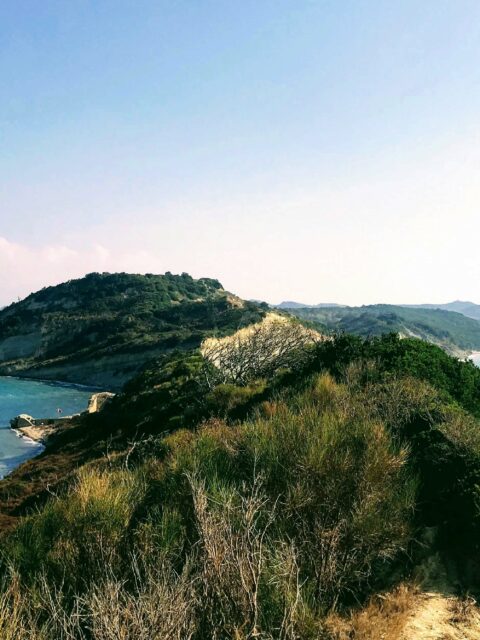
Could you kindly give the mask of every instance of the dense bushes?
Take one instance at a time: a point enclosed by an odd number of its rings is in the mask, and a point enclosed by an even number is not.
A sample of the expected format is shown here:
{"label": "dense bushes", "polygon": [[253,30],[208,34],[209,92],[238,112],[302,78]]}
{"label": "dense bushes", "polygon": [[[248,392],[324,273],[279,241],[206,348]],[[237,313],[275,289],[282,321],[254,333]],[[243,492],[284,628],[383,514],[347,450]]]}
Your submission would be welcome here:
{"label": "dense bushes", "polygon": [[375,363],[375,369],[371,371],[377,378],[386,377],[411,376],[429,383],[442,394],[446,400],[455,400],[468,410],[480,415],[480,369],[470,361],[462,361],[450,356],[437,346],[415,339],[402,339],[396,333],[366,340],[355,336],[346,334],[338,336],[332,340],[319,344],[313,366],[317,368],[327,368],[337,375],[342,375],[351,362],[368,361]]}
{"label": "dense bushes", "polygon": [[[43,599],[56,597],[57,621],[75,611],[80,612],[73,637],[113,638],[104,629],[117,629],[119,638],[213,637],[224,638],[318,638],[326,611],[367,594],[370,581],[382,573],[407,549],[412,532],[411,521],[416,483],[407,469],[407,452],[372,415],[368,420],[351,390],[324,375],[315,379],[303,393],[264,404],[256,418],[231,428],[219,420],[206,423],[197,433],[181,430],[164,438],[162,459],[150,457],[133,470],[126,470],[120,458],[109,471],[107,463],[82,471],[69,491],[23,522],[4,542],[4,562],[11,567],[34,608],[41,610]],[[69,637],[57,627],[39,638]],[[38,629],[53,622],[40,616],[29,624]],[[173,606],[178,626],[167,633]],[[13,606],[6,593],[3,606]]]}
{"label": "dense bushes", "polygon": [[477,419],[465,409],[476,408],[477,371],[418,341],[389,336],[368,341],[344,336],[310,347],[298,366],[273,368],[268,378],[212,384],[211,371],[199,353],[172,354],[146,368],[106,410],[82,426],[98,439],[120,432],[107,457],[83,467],[72,484],[2,539],[2,567],[8,579],[0,596],[0,637],[36,640],[138,640],[227,638],[300,639],[329,638],[327,619],[332,610],[341,611],[363,601],[372,591],[393,585],[415,562],[419,547],[415,542],[425,526],[436,528],[440,550],[462,567],[462,575],[478,580],[480,505],[480,435]]}
{"label": "dense bushes", "polygon": [[76,481],[66,496],[48,502],[39,515],[23,521],[18,527],[8,547],[9,559],[27,579],[40,569],[51,583],[61,583],[67,591],[81,590],[87,576],[92,582],[104,576],[105,567],[117,571],[120,567],[120,560],[126,549],[128,529],[136,508],[140,504],[146,489],[140,473],[131,473],[124,470],[98,471],[86,467],[79,471]]}

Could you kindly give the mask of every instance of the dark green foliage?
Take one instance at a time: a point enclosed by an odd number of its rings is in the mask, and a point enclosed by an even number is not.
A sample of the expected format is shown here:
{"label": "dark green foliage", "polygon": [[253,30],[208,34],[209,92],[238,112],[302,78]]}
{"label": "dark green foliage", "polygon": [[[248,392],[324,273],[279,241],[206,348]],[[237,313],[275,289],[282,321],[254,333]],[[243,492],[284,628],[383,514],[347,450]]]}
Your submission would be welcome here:
{"label": "dark green foliage", "polygon": [[128,425],[131,434],[133,425],[143,433],[166,431],[181,427],[192,426],[207,415],[206,400],[207,387],[204,372],[205,362],[199,352],[180,353],[174,352],[152,362],[136,377],[127,384],[123,392],[100,419],[118,425]]}
{"label": "dark green foliage", "polygon": [[258,305],[237,299],[226,292],[218,281],[206,278],[195,280],[187,274],[143,275],[95,273],[80,279],[44,289],[0,311],[0,340],[17,336],[32,336],[24,342],[27,346],[10,354],[4,372],[26,371],[33,376],[39,368],[42,377],[48,377],[50,367],[58,377],[58,366],[62,367],[61,378],[78,382],[91,382],[88,363],[84,372],[76,373],[76,368],[83,363],[103,361],[103,365],[98,375],[101,381],[103,370],[105,379],[115,386],[134,375],[144,363],[161,354],[174,349],[190,349],[198,347],[207,335],[224,335],[260,319],[265,311]]}
{"label": "dark green foliage", "polygon": [[467,317],[460,313],[438,309],[432,309],[405,307],[390,305],[372,305],[360,307],[308,308],[301,308],[289,310],[293,315],[317,325],[322,329],[332,332],[344,332],[365,337],[377,336],[392,332],[399,333],[405,336],[415,336],[439,345],[451,352],[462,350],[473,350],[480,349],[480,324],[477,320]]}
{"label": "dark green foliage", "polygon": [[439,532],[439,544],[446,555],[455,559],[466,578],[466,582],[480,580],[480,505],[478,501],[478,487],[480,487],[480,457],[467,448],[455,444],[441,431],[441,426],[422,416],[414,415],[404,429],[405,436],[408,440],[412,453],[411,463],[418,471],[420,478],[417,515],[420,525],[437,527]]}
{"label": "dark green foliage", "polygon": [[426,381],[449,398],[455,400],[466,409],[480,415],[480,369],[470,361],[462,361],[452,357],[436,346],[417,339],[402,339],[396,334],[389,334],[367,340],[351,335],[337,335],[332,341],[322,343],[317,348],[317,358],[313,367],[318,369],[326,366],[329,370],[338,375],[342,374],[350,363],[358,360],[375,362],[379,374],[389,374],[397,376],[410,376]]}
{"label": "dark green foliage", "polygon": [[[400,339],[396,333],[366,340],[350,335],[340,335],[331,342],[319,345],[315,368],[327,367],[340,377],[353,362],[375,362],[374,368],[365,367],[365,380],[382,382],[388,395],[396,379],[408,376],[415,380],[427,381],[439,393],[439,399],[432,404],[421,408],[410,405],[411,413],[404,424],[400,419],[391,425],[409,445],[412,451],[411,463],[419,475],[420,486],[417,516],[422,525],[438,527],[443,551],[460,563],[462,573],[468,571],[469,580],[480,581],[480,503],[478,499],[480,482],[480,425],[466,416],[459,417],[450,428],[445,424],[444,407],[456,403],[466,410],[480,417],[480,369],[470,361],[461,361],[448,355],[440,348],[417,339]],[[462,433],[462,424],[466,425]]]}

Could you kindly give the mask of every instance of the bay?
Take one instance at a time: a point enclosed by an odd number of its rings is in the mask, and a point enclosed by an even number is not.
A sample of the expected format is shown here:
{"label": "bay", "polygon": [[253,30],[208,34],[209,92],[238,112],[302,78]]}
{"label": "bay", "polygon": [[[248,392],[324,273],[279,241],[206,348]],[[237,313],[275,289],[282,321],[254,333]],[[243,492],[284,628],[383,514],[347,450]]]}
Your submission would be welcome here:
{"label": "bay", "polygon": [[60,383],[21,379],[6,377],[0,377],[0,478],[6,475],[23,462],[41,452],[43,448],[41,444],[32,441],[26,438],[19,437],[10,427],[10,419],[22,413],[38,418],[57,417],[59,407],[65,416],[81,412],[87,408],[89,399],[95,390],[75,385]]}

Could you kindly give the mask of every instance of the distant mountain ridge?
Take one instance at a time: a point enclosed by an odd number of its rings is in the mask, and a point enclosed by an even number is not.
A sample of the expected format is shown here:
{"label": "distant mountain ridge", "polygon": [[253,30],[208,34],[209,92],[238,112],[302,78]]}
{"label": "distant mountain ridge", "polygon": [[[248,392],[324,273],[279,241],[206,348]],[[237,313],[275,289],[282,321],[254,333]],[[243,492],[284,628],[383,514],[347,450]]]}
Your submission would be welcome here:
{"label": "distant mountain ridge", "polygon": [[343,306],[335,303],[320,303],[315,305],[311,305],[297,302],[293,301],[284,301],[279,304],[275,305],[271,305],[272,307],[280,309],[284,309],[307,308],[329,308],[340,307]]}
{"label": "distant mountain ridge", "polygon": [[[411,304],[391,305],[408,308],[429,309],[436,309],[460,313],[465,316],[478,320],[480,320],[480,305],[469,301],[463,301],[457,300],[452,302],[439,304],[430,303],[420,304]],[[279,304],[273,305],[269,305],[274,308],[285,309],[314,308],[351,308],[347,305],[343,305],[335,303],[329,303],[309,304],[292,301],[284,301]],[[377,305],[366,305],[371,307]]]}
{"label": "distant mountain ridge", "polygon": [[464,357],[473,351],[480,350],[480,322],[459,312],[435,308],[388,305],[369,305],[360,307],[339,307],[329,308],[307,307],[290,308],[286,311],[305,321],[312,323],[315,327],[326,332],[343,332],[368,337],[393,332],[406,337],[417,337],[437,345],[454,355]]}
{"label": "distant mountain ridge", "polygon": [[449,303],[441,304],[431,304],[409,305],[401,305],[406,307],[413,308],[438,309],[457,312],[468,317],[478,320],[480,320],[480,305],[467,301],[462,301],[458,300]]}

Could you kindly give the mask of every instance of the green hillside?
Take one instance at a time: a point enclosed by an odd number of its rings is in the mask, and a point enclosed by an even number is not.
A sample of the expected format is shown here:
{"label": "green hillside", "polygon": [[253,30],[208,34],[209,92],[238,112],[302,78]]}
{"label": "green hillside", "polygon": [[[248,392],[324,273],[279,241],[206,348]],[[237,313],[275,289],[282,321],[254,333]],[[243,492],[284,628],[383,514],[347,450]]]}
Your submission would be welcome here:
{"label": "green hillside", "polygon": [[[40,292],[3,311],[3,345],[38,326],[44,327],[39,351],[29,357],[32,370],[60,357],[65,365],[85,352],[88,369],[103,352],[103,363],[119,362],[107,356],[135,346],[135,370],[123,388],[101,411],[64,421],[48,439],[44,451],[0,481],[0,638],[23,640],[202,640],[209,638],[232,640],[339,640],[345,638],[398,640],[395,619],[419,605],[418,578],[437,565],[449,587],[449,598],[462,620],[474,627],[471,593],[480,591],[480,368],[451,356],[429,342],[392,333],[365,338],[342,332],[328,340],[285,313],[266,315],[263,306],[249,304],[224,291],[216,280],[194,280],[188,276],[94,275]],[[424,326],[426,316],[461,329],[467,319],[457,313],[407,309],[409,326]],[[408,323],[386,306],[370,314],[382,327]],[[89,336],[101,317],[106,323],[93,342]],[[162,347],[157,354],[147,347],[151,340]],[[339,309],[314,309],[319,313],[339,314]],[[318,317],[306,318],[321,327]]]}
{"label": "green hillside", "polygon": [[296,308],[287,310],[292,314],[329,332],[345,332],[365,337],[394,332],[404,336],[417,337],[438,345],[453,354],[463,355],[467,352],[480,349],[480,322],[456,312],[439,309],[414,308],[391,305],[371,305],[359,307],[313,308]]}
{"label": "green hillside", "polygon": [[223,290],[219,281],[206,278],[196,280],[187,274],[144,275],[93,273],[83,278],[44,289],[0,311],[0,373],[61,380],[118,388],[150,359],[175,348],[182,349],[197,347],[206,335],[232,331],[261,317],[262,311],[255,303],[245,302]]}
{"label": "green hillside", "polygon": [[[381,602],[393,601],[386,617],[405,608],[406,584],[420,567],[445,562],[455,573],[459,588],[468,591],[480,585],[479,513],[480,459],[480,371],[471,363],[462,363],[427,342],[390,335],[368,340],[346,335],[292,351],[289,367],[280,366],[265,377],[247,377],[242,385],[216,380],[216,365],[203,359],[199,350],[172,353],[148,365],[102,413],[85,417],[50,442],[42,456],[24,465],[0,484],[0,508],[5,517],[0,567],[8,579],[0,588],[0,637],[41,640],[186,639],[334,640],[357,637],[372,640],[384,637]],[[370,634],[359,631],[366,615]]]}
{"label": "green hillside", "polygon": [[435,305],[436,304],[412,305],[405,305],[406,307],[432,309],[442,309],[448,311],[452,311],[460,313],[468,317],[480,320],[480,305],[467,301],[460,301],[458,300],[453,302]]}

